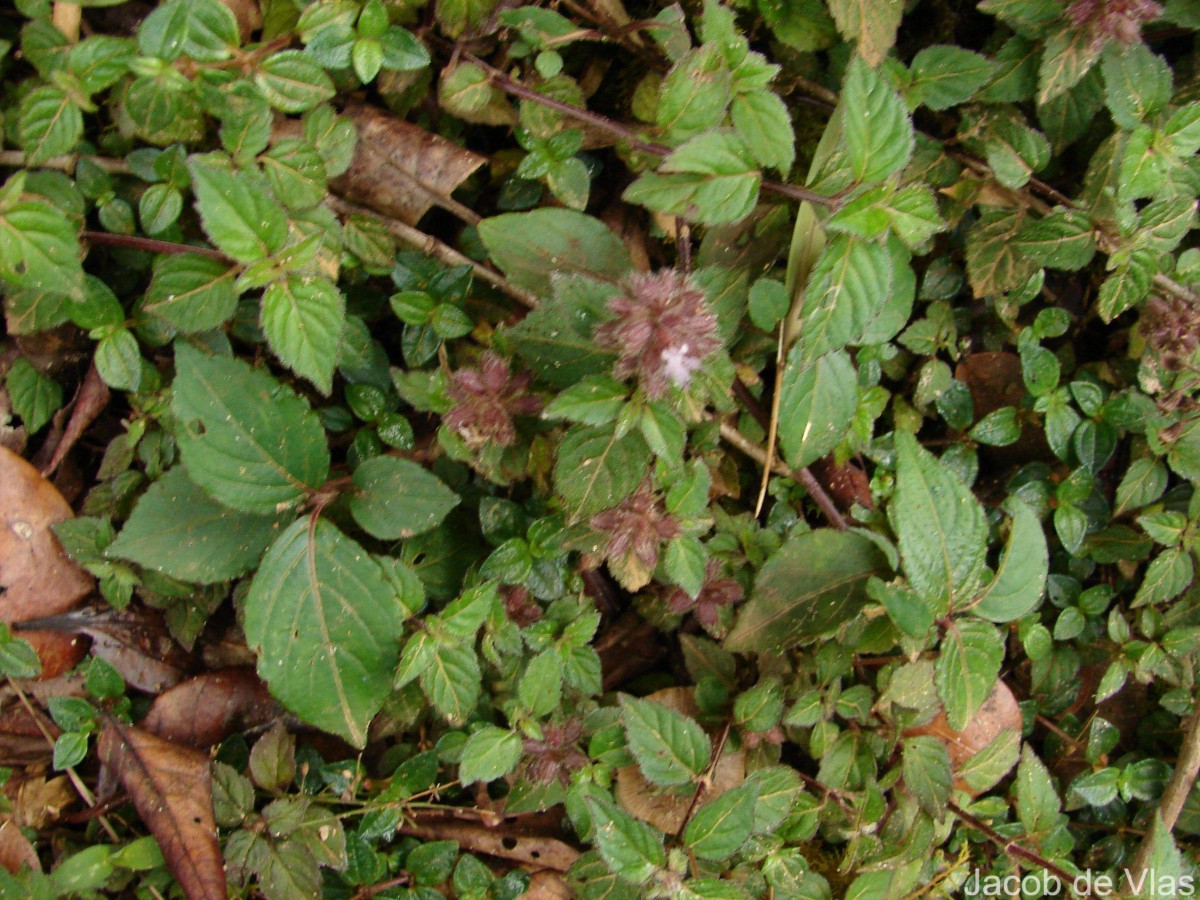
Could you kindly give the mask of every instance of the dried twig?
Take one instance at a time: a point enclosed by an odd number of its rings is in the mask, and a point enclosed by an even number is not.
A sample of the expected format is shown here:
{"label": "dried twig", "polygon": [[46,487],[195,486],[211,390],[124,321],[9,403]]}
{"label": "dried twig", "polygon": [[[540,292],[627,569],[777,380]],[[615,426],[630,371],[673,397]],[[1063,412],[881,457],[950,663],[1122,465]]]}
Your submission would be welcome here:
{"label": "dried twig", "polygon": [[[1168,833],[1174,828],[1186,800],[1200,773],[1200,706],[1192,714],[1185,730],[1179,754],[1172,775],[1159,802],[1158,813]],[[1140,876],[1148,867],[1153,848],[1153,829],[1148,829],[1127,871],[1127,879],[1138,882]]]}

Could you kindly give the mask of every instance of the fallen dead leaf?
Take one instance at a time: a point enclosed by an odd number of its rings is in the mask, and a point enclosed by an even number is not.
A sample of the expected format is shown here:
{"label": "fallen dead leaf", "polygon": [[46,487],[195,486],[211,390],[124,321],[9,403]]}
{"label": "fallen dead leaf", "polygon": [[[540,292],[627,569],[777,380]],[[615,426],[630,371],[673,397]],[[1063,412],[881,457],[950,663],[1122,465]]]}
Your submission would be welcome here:
{"label": "fallen dead leaf", "polygon": [[579,856],[579,851],[562,841],[551,837],[508,834],[502,828],[455,821],[438,821],[420,817],[413,823],[401,826],[399,833],[425,840],[456,840],[462,849],[520,863],[526,868],[542,868],[562,872],[566,872]]}
{"label": "fallen dead leaf", "polygon": [[154,700],[140,727],[165,739],[198,748],[206,748],[218,743],[236,731],[254,728],[271,720],[279,712],[267,688],[252,669],[240,668],[205,673],[186,680],[165,691]]}
{"label": "fallen dead leaf", "polygon": [[64,812],[77,801],[78,796],[66,776],[58,776],[48,779],[43,776],[33,776],[22,781],[16,786],[15,797],[12,802],[12,819],[19,826],[40,830],[58,821]]}
{"label": "fallen dead leaf", "polygon": [[[666,834],[677,834],[685,823],[685,818],[693,800],[693,788],[682,794],[655,786],[645,778],[638,766],[634,764],[618,770],[615,795],[619,804],[632,815],[653,825]],[[722,754],[713,771],[711,785],[702,791],[697,806],[737,786],[745,780],[745,749],[731,751],[727,749]],[[654,692],[645,698],[688,716],[696,717],[698,713],[692,688],[674,687]]]}
{"label": "fallen dead leaf", "polygon": [[[42,470],[46,476],[52,475],[86,430],[95,420],[107,405],[110,398],[110,392],[93,363],[89,368],[85,377],[73,400],[70,417],[60,438],[53,446],[53,451]],[[50,448],[48,443],[43,452]]]}
{"label": "fallen dead leaf", "polygon": [[526,893],[522,895],[523,900],[570,900],[573,896],[571,890],[564,877],[558,872],[544,870],[538,872],[533,875]]}
{"label": "fallen dead leaf", "polygon": [[143,822],[154,836],[170,871],[180,884],[189,900],[225,900],[227,895],[224,869],[211,800],[211,767],[207,754],[162,739],[140,729],[108,719],[97,742],[100,760],[116,777],[129,795]]}
{"label": "fallen dead leaf", "polygon": [[365,104],[352,104],[343,111],[355,124],[359,137],[353,162],[348,171],[330,182],[330,187],[338,194],[410,225],[415,225],[430,207],[449,199],[454,190],[486,161],[484,157],[382,110]]}
{"label": "fallen dead leaf", "polygon": [[[50,526],[72,516],[72,510],[60,493],[29,463],[8,449],[0,447],[0,621],[11,624],[68,611],[93,589],[93,578],[66,556]],[[21,636],[34,643],[38,650],[45,677],[52,677],[71,667],[81,658],[79,641],[73,635],[26,633]]]}
{"label": "fallen dead leaf", "polygon": [[69,635],[85,635],[91,639],[91,654],[108,662],[122,675],[126,683],[137,689],[156,694],[180,682],[192,667],[193,659],[170,635],[161,612],[153,609],[132,607],[123,611],[107,609],[83,609],[32,621],[30,626]]}
{"label": "fallen dead leaf", "polygon": [[0,819],[0,866],[15,875],[24,867],[40,872],[41,864],[36,852],[31,844],[24,836],[17,825],[10,818]]}

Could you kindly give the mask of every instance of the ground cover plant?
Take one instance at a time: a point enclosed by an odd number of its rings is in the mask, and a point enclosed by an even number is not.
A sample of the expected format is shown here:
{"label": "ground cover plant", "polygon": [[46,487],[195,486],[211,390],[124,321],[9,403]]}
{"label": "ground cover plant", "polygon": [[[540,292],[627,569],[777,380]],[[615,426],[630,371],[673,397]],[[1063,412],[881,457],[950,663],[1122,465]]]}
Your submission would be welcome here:
{"label": "ground cover plant", "polygon": [[1191,0],[708,0],[669,4],[655,0],[261,0],[19,0],[0,12],[0,284],[7,330],[0,347],[0,894],[11,896],[894,898],[969,893],[1190,896],[1200,824],[1200,717],[1197,713],[1200,256],[1194,233],[1200,182],[1200,12]]}

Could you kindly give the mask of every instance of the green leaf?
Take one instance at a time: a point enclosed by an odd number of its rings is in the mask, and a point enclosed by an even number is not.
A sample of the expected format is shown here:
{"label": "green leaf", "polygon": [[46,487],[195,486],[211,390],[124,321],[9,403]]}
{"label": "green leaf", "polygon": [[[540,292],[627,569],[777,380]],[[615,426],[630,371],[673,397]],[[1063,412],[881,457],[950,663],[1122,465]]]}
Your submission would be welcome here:
{"label": "green leaf", "polygon": [[943,613],[971,599],[983,576],[988,530],[982,508],[972,493],[956,475],[920,446],[912,435],[906,432],[896,432],[896,487],[888,512],[890,524],[897,537],[905,574],[916,591]]}
{"label": "green leaf", "polygon": [[238,262],[249,263],[266,258],[282,248],[288,236],[287,218],[279,205],[256,181],[234,171],[226,158],[219,154],[189,157],[188,165],[204,230],[216,246]]}
{"label": "green leaf", "polygon": [[897,191],[884,208],[896,236],[911,250],[915,250],[923,245],[934,235],[946,229],[946,224],[940,214],[935,197],[927,185],[911,184]]}
{"label": "green leaf", "polygon": [[1114,121],[1121,128],[1131,130],[1163,109],[1171,98],[1172,86],[1171,70],[1163,58],[1154,54],[1144,43],[1137,41],[1130,44],[1111,42],[1106,45],[1101,61],[1100,69],[1104,77],[1105,99]]}
{"label": "green leaf", "polygon": [[995,64],[982,55],[959,47],[947,45],[935,45],[925,48],[916,54],[911,63],[913,86],[923,105],[934,110],[945,110],[967,101],[981,88],[988,83],[995,69]]}
{"label": "green leaf", "polygon": [[559,393],[543,412],[543,417],[549,419],[559,419],[591,425],[600,425],[615,419],[627,400],[628,386],[608,376],[591,376]]}
{"label": "green leaf", "polygon": [[923,735],[903,739],[902,770],[905,785],[914,795],[922,809],[936,817],[944,814],[952,783],[951,761],[946,745],[933,736]]}
{"label": "green leaf", "polygon": [[1096,245],[1092,223],[1086,214],[1073,210],[1059,209],[1037,220],[1029,221],[1017,232],[1013,250],[1038,264],[1062,270],[1075,271],[1086,266],[1094,256]]}
{"label": "green leaf", "polygon": [[260,65],[254,76],[254,81],[273,108],[285,113],[299,113],[308,110],[333,97],[336,91],[326,72],[310,57],[298,50],[285,50],[268,56]]}
{"label": "green leaf", "polygon": [[660,90],[656,116],[656,123],[674,144],[716,127],[722,122],[727,107],[732,97],[730,71],[720,47],[714,43],[710,43],[688,53],[678,61],[663,80]]}
{"label": "green leaf", "polygon": [[481,691],[481,673],[472,640],[469,644],[434,644],[427,667],[421,672],[420,681],[423,691],[436,710],[452,725],[459,725],[466,721],[477,705]]}
{"label": "green leaf", "polygon": [[887,301],[893,282],[893,258],[886,247],[875,242],[866,242],[836,233],[830,239],[814,265],[805,288],[801,311],[802,329],[800,335],[801,359],[810,363],[826,354],[858,341],[866,327]]}
{"label": "green leaf", "polygon": [[670,582],[679,586],[691,597],[697,597],[704,583],[708,552],[698,539],[684,535],[671,539],[667,544],[662,557],[662,562],[666,576]]}
{"label": "green leaf", "polygon": [[73,222],[48,203],[32,200],[17,202],[0,211],[0,277],[23,289],[62,295],[73,300],[83,300],[83,274],[77,228]]}
{"label": "green leaf", "polygon": [[459,497],[434,475],[414,462],[390,456],[379,456],[361,463],[352,476],[355,491],[350,498],[350,510],[358,524],[375,537],[384,540],[407,538],[434,529],[459,502]]}
{"label": "green leaf", "polygon": [[961,731],[979,710],[995,683],[1005,652],[1003,639],[993,626],[977,619],[955,618],[947,625],[935,671],[935,683],[946,709],[947,722],[954,731]]}
{"label": "green leaf", "polygon": [[590,796],[586,802],[594,830],[595,843],[610,870],[632,884],[643,884],[667,864],[660,834],[650,826],[635,819],[617,806]]}
{"label": "green leaf", "polygon": [[1059,794],[1044,764],[1035,754],[1029,745],[1024,745],[1015,780],[1016,811],[1019,820],[1028,835],[1040,840],[1062,826],[1066,818],[1061,812]]}
{"label": "green leaf", "polygon": [[639,431],[631,431],[619,438],[611,427],[574,426],[568,431],[559,446],[554,472],[555,487],[572,516],[577,519],[586,518],[599,511],[613,507],[635,490],[647,474],[650,452]]}
{"label": "green leaf", "polygon": [[785,460],[795,469],[806,467],[835,448],[848,431],[858,402],[857,373],[848,355],[843,351],[823,355],[807,366],[801,362],[801,348],[796,347],[789,354],[781,386],[778,436]]}
{"label": "green leaf", "polygon": [[437,0],[435,7],[436,17],[443,30],[451,38],[456,39],[469,29],[475,29],[484,25],[498,4],[498,0]]}
{"label": "green leaf", "polygon": [[172,185],[162,183],[151,185],[139,199],[138,212],[143,229],[150,235],[160,234],[177,221],[183,209],[183,197],[179,190]]}
{"label": "green leaf", "polygon": [[795,138],[790,116],[784,102],[774,93],[768,90],[755,90],[736,96],[732,102],[731,115],[734,127],[756,161],[762,166],[775,168],[785,173],[789,171],[795,159]]}
{"label": "green leaf", "polygon": [[703,804],[688,823],[682,837],[685,846],[699,858],[717,861],[726,859],[738,851],[750,836],[755,821],[756,785],[749,783],[744,783]]}
{"label": "green leaf", "polygon": [[738,222],[751,213],[758,199],[761,176],[758,172],[745,172],[740,174],[720,176],[708,176],[691,173],[646,173],[641,176],[623,192],[622,199],[629,203],[638,204],[658,213],[683,217],[700,224],[714,225]]}
{"label": "green leaf", "polygon": [[1097,301],[1097,310],[1104,322],[1110,322],[1122,313],[1140,303],[1149,293],[1153,277],[1157,272],[1157,267],[1152,254],[1141,251],[1135,251],[1119,263],[1115,269],[1104,281],[1100,288]]}
{"label": "green leaf", "polygon": [[902,0],[828,0],[829,11],[840,34],[846,41],[857,41],[857,51],[869,65],[876,66],[881,63],[895,42],[904,7]]}
{"label": "green leaf", "polygon": [[510,213],[483,220],[478,227],[479,236],[493,260],[513,283],[544,296],[551,296],[551,276],[579,274],[616,282],[632,271],[633,264],[623,241],[599,220],[572,210],[547,208],[524,213]]}
{"label": "green leaf", "polygon": [[27,434],[31,436],[40,430],[63,405],[63,389],[57,382],[39,372],[23,355],[14,361],[6,377],[6,386],[13,411],[21,418]]}
{"label": "green leaf", "polygon": [[561,705],[564,674],[562,657],[556,648],[552,648],[535,655],[527,666],[518,686],[518,700],[536,716],[547,716]]}
{"label": "green leaf", "polygon": [[53,157],[66,154],[73,150],[83,133],[83,120],[81,111],[60,88],[52,86],[41,86],[28,93],[21,102],[18,120],[18,139],[26,155],[26,165],[36,166]]}
{"label": "green leaf", "polygon": [[660,704],[622,694],[619,699],[629,748],[646,778],[653,784],[665,787],[690,783],[700,775],[708,764],[712,746],[702,728],[691,718]]}
{"label": "green leaf", "polygon": [[856,56],[848,67],[836,115],[840,116],[846,155],[856,178],[861,182],[879,181],[900,170],[911,157],[915,143],[913,128],[904,104],[889,81]]}
{"label": "green leaf", "polygon": [[278,521],[275,517],[237,513],[217,503],[192,482],[183,466],[175,466],[154,483],[139,500],[123,529],[106,551],[106,555],[135,562],[142,566],[186,582],[209,584],[232,579],[254,568],[278,532]]}
{"label": "green leaf", "polygon": [[506,776],[514,769],[521,756],[523,743],[520,735],[510,730],[491,726],[487,726],[470,734],[463,748],[459,764],[459,782],[466,786],[478,781],[488,782]]}
{"label": "green leaf", "polygon": [[325,199],[327,191],[325,163],[315,147],[307,141],[295,138],[286,138],[279,141],[260,158],[264,172],[270,182],[276,197],[289,209],[300,210],[317,205]]}
{"label": "green leaf", "polygon": [[267,553],[246,595],[244,625],[247,642],[258,654],[258,670],[276,698],[305,721],[341,737],[357,748],[365,746],[369,723],[391,691],[391,670],[397,661],[400,634],[406,613],[375,560],[360,546],[322,519],[299,519],[283,533]]}
{"label": "green leaf", "polygon": [[323,394],[328,395],[332,388],[332,377],[337,361],[342,331],[345,324],[345,299],[336,286],[326,278],[303,278],[293,275],[269,285],[263,295],[261,310],[261,325],[269,345],[278,358],[295,372],[311,381]]}
{"label": "green leaf", "polygon": [[119,328],[101,338],[96,347],[94,358],[97,371],[106,385],[117,390],[136,391],[140,385],[143,369],[143,362],[136,337],[128,329]]}
{"label": "green leaf", "polygon": [[218,327],[231,319],[237,308],[237,293],[234,286],[237,270],[217,260],[197,254],[161,254],[155,260],[152,279],[144,294],[141,310],[166,322],[182,333],[202,332]]}
{"label": "green leaf", "polygon": [[508,332],[516,351],[537,376],[556,388],[567,388],[595,372],[610,370],[616,356],[598,349],[592,335],[596,326],[606,318],[605,303],[616,291],[615,286],[580,276],[560,279],[555,286],[555,297],[539,306]]}
{"label": "green leaf", "polygon": [[172,409],[176,422],[174,433],[190,477],[224,505],[250,513],[272,514],[297,504],[325,481],[331,461],[321,422],[303,399],[262,370],[256,370],[240,360],[207,356],[187,344],[177,343]]}
{"label": "green leaf", "polygon": [[734,627],[724,642],[725,649],[737,652],[778,652],[805,639],[811,639],[835,630],[851,620],[866,601],[866,584],[872,575],[885,576],[889,571],[886,559],[873,541],[857,533],[820,529],[793,536],[770,557],[759,573],[749,600],[741,609]]}
{"label": "green leaf", "polygon": [[1012,516],[1011,534],[994,577],[970,609],[977,615],[994,622],[1003,623],[1021,619],[1037,607],[1043,596],[1049,565],[1048,552],[1044,531],[1037,517],[1029,506],[1013,497],[1008,503]]}
{"label": "green leaf", "polygon": [[1038,90],[1037,102],[1042,105],[1073,87],[1083,78],[1099,56],[1100,48],[1094,40],[1091,29],[1083,28],[1059,28],[1052,31],[1046,40],[1038,73]]}
{"label": "green leaf", "polygon": [[1015,251],[1014,238],[1023,223],[1021,213],[1011,210],[985,208],[968,236],[965,255],[969,279],[975,298],[1000,295],[1020,288],[1038,269],[1033,262]]}

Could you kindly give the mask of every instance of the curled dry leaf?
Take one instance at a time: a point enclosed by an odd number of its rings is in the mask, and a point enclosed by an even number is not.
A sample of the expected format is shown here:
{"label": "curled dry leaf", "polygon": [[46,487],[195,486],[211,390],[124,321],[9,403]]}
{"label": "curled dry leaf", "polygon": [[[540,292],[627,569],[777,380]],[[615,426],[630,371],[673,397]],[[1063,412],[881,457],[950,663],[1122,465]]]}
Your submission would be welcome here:
{"label": "curled dry leaf", "polygon": [[[693,800],[693,790],[690,786],[682,793],[657,787],[645,778],[635,763],[618,770],[615,795],[619,804],[632,815],[651,824],[667,834],[677,834],[684,825],[687,814]],[[697,806],[741,784],[745,779],[745,749],[732,751],[727,748],[722,753],[713,771],[711,785],[702,790]],[[645,698],[693,718],[699,714],[692,688],[673,687],[654,692]]]}
{"label": "curled dry leaf", "polygon": [[212,805],[211,767],[207,754],[162,739],[140,729],[108,719],[98,741],[99,757],[128,793],[139,815],[154,836],[170,871],[180,884],[189,900],[226,900],[226,881]]}
{"label": "curled dry leaf", "polygon": [[538,868],[566,872],[579,856],[579,851],[562,841],[552,837],[508,834],[502,827],[495,828],[484,825],[425,817],[417,817],[414,823],[401,826],[399,833],[419,838],[424,841],[441,840],[456,840],[462,849],[520,863],[527,868]]}
{"label": "curled dry leaf", "polygon": [[34,776],[22,780],[14,786],[15,790],[5,790],[12,798],[12,819],[18,826],[40,830],[58,821],[64,812],[77,802],[78,795],[66,776],[58,776],[48,779],[43,776]]}
{"label": "curled dry leaf", "polygon": [[[363,104],[351,104],[343,111],[356,125],[358,139],[352,164],[347,171],[330,182],[331,189],[346,198],[410,225],[415,225],[429,208],[446,200],[463,181],[486,161],[484,157],[375,107]],[[281,134],[299,134],[299,123],[283,122],[276,129]]]}
{"label": "curled dry leaf", "polygon": [[240,668],[205,673],[183,681],[159,695],[152,704],[140,727],[170,741],[199,748],[206,748],[218,743],[236,731],[254,728],[271,720],[278,711],[265,684],[258,678],[253,669]]}
{"label": "curled dry leaf", "polygon": [[[51,526],[72,516],[71,508],[55,488],[29,463],[6,448],[0,447],[0,622],[15,623],[64,612],[75,606],[94,587],[91,576],[69,559],[51,530]],[[53,677],[80,659],[80,643],[74,635],[26,633],[21,636],[36,643],[45,673]]]}
{"label": "curled dry leaf", "polygon": [[42,469],[43,473],[48,476],[53,474],[86,430],[96,419],[107,405],[110,398],[110,392],[93,363],[89,368],[86,375],[75,396],[69,419],[61,436],[53,448],[53,452]]}

